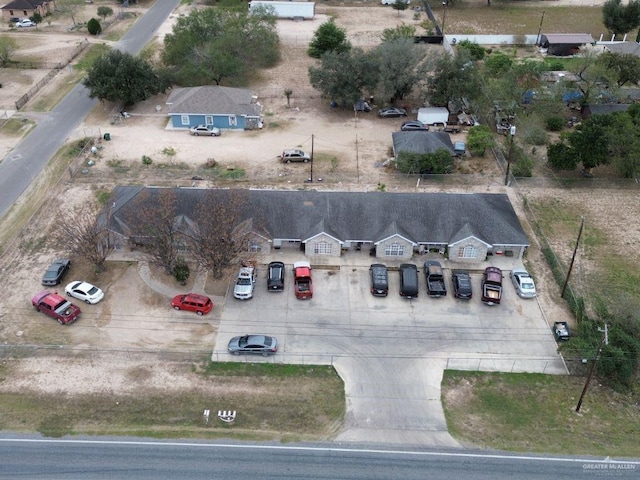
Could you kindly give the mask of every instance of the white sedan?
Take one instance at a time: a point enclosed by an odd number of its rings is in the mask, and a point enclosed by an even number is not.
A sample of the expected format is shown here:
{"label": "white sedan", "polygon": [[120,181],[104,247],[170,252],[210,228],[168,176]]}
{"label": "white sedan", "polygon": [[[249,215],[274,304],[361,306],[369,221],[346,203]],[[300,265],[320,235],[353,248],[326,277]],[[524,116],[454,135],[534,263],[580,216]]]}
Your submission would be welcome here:
{"label": "white sedan", "polygon": [[95,304],[101,301],[104,296],[104,292],[99,288],[89,283],[81,281],[74,281],[65,286],[65,291],[68,296],[76,298],[90,304]]}
{"label": "white sedan", "polygon": [[533,279],[525,269],[516,268],[511,271],[510,276],[515,288],[518,295],[523,298],[532,298],[536,297],[536,289],[535,284]]}
{"label": "white sedan", "polygon": [[27,18],[20,20],[16,23],[16,26],[20,28],[25,27],[35,27],[36,25],[36,23]]}

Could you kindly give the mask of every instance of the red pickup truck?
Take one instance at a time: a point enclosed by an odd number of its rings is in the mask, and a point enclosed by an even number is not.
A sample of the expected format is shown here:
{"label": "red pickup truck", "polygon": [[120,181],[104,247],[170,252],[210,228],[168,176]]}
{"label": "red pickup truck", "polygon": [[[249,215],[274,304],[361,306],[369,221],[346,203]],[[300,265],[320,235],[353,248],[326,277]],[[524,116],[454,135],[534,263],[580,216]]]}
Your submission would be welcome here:
{"label": "red pickup truck", "polygon": [[299,261],[294,263],[293,273],[294,271],[294,290],[297,299],[308,299],[313,297],[313,287],[311,275],[311,267],[308,261]]}
{"label": "red pickup truck", "polygon": [[38,312],[42,312],[58,321],[62,325],[66,325],[75,322],[81,313],[80,308],[74,305],[58,294],[53,292],[42,291],[32,297],[32,304]]}

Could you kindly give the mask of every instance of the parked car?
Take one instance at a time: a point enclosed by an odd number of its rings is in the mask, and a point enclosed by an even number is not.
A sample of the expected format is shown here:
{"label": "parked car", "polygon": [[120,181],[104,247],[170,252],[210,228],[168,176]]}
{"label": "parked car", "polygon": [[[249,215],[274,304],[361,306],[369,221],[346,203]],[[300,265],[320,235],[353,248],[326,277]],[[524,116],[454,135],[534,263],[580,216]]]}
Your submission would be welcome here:
{"label": "parked car", "polygon": [[510,272],[510,277],[518,295],[523,298],[532,298],[536,297],[536,289],[535,284],[532,278],[526,270],[519,268],[515,268]]}
{"label": "parked car", "polygon": [[[381,4],[384,5],[392,5],[396,3],[396,0],[381,0]],[[399,0],[402,1],[408,5],[409,5],[411,0]]]}
{"label": "parked car", "polygon": [[220,136],[221,132],[220,129],[214,126],[201,124],[190,128],[190,134],[197,136],[203,135],[216,136]]}
{"label": "parked car", "polygon": [[440,262],[433,260],[424,262],[424,271],[426,284],[427,294],[433,297],[439,298],[447,295],[444,271]]}
{"label": "parked car", "polygon": [[456,298],[463,299],[472,299],[472,287],[471,280],[470,276],[468,272],[464,270],[453,270],[452,275],[452,279],[454,295]]}
{"label": "parked car", "polygon": [[385,108],[378,110],[378,116],[384,118],[403,117],[407,116],[406,110],[401,108],[391,107],[389,108]]}
{"label": "parked car", "polygon": [[570,338],[570,330],[567,322],[559,321],[554,323],[552,329],[555,337],[557,341],[568,341]]}
{"label": "parked car", "polygon": [[254,265],[247,263],[242,267],[240,268],[234,287],[233,294],[234,298],[242,300],[250,299],[253,297],[253,293],[256,281],[256,271]]}
{"label": "parked car", "polygon": [[55,259],[52,263],[47,269],[43,276],[41,281],[42,285],[49,286],[54,286],[59,284],[69,269],[71,264],[71,259]]}
{"label": "parked car", "polygon": [[372,295],[377,296],[381,296],[383,297],[388,295],[388,274],[387,267],[383,264],[373,264],[370,266],[371,290]]}
{"label": "parked car", "polygon": [[103,291],[99,288],[87,282],[81,281],[73,281],[64,288],[67,295],[78,299],[90,304],[95,304],[99,302],[103,299],[104,295]]}
{"label": "parked car", "polygon": [[268,264],[268,272],[267,285],[268,291],[284,291],[284,286],[285,266],[283,262],[275,261]]}
{"label": "parked car", "polygon": [[502,272],[500,268],[492,266],[490,266],[485,269],[481,282],[481,286],[482,302],[491,306],[500,304],[502,295]]}
{"label": "parked car", "polygon": [[401,131],[428,131],[429,127],[425,125],[418,121],[407,121],[403,123],[401,127]]}
{"label": "parked car", "polygon": [[311,264],[307,261],[298,261],[293,264],[294,282],[294,293],[297,299],[311,299],[313,295],[313,285],[311,273]]}
{"label": "parked car", "polygon": [[20,19],[19,17],[12,16],[14,17],[10,17],[9,22],[12,23],[17,23],[21,20]]}
{"label": "parked car", "polygon": [[371,107],[368,102],[367,102],[363,99],[361,99],[354,103],[354,111],[359,112],[369,112],[371,111]]}
{"label": "parked car", "polygon": [[228,342],[228,350],[232,355],[247,354],[261,354],[264,356],[277,353],[277,339],[274,337],[263,335],[245,335],[234,337]]}
{"label": "parked car", "polygon": [[400,290],[399,292],[401,296],[408,299],[417,298],[419,292],[418,287],[419,283],[418,278],[418,273],[416,265],[412,264],[401,264],[399,269],[400,275]]}
{"label": "parked car", "polygon": [[80,308],[74,305],[57,293],[46,291],[42,291],[33,296],[31,301],[36,310],[43,313],[52,318],[62,325],[66,325],[75,322],[81,313]]}
{"label": "parked car", "polygon": [[209,313],[213,307],[213,303],[210,298],[204,295],[193,293],[188,293],[175,296],[172,301],[171,306],[176,310],[184,310],[194,312],[200,316]]}
{"label": "parked car", "polygon": [[27,18],[24,18],[16,22],[16,26],[20,28],[25,27],[35,27],[36,25],[36,23]]}
{"label": "parked car", "polygon": [[308,163],[311,159],[310,155],[301,150],[297,149],[287,149],[289,150],[284,150],[281,156],[281,161],[285,163],[296,162],[301,162]]}

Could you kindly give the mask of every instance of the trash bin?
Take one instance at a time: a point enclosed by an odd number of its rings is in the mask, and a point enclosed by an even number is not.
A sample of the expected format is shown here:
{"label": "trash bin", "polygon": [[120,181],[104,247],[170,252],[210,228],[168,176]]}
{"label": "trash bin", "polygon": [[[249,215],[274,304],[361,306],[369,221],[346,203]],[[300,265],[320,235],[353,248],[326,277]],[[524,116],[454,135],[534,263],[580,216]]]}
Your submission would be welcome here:
{"label": "trash bin", "polygon": [[103,137],[105,141],[110,141],[111,139],[110,133],[104,133],[104,136]]}

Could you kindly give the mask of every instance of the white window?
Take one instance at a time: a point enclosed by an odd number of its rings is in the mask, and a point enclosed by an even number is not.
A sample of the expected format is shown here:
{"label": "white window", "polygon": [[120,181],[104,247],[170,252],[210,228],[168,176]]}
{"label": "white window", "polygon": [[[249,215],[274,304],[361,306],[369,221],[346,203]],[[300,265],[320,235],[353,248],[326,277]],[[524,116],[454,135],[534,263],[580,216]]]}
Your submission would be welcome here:
{"label": "white window", "polygon": [[261,251],[261,246],[260,244],[256,242],[250,241],[248,245],[248,251],[251,252],[256,253]]}
{"label": "white window", "polygon": [[394,244],[387,245],[385,249],[385,255],[388,256],[403,256],[404,254],[404,245],[396,243],[392,243]]}
{"label": "white window", "polygon": [[321,255],[330,255],[332,251],[332,244],[328,242],[324,241],[320,241],[314,245],[314,254]]}
{"label": "white window", "polygon": [[213,125],[213,117],[211,116],[205,116],[205,124],[208,125]]}
{"label": "white window", "polygon": [[190,125],[190,120],[188,115],[182,115],[181,117],[181,121],[182,125]]}
{"label": "white window", "polygon": [[463,248],[458,249],[458,258],[477,258],[478,256],[478,252],[477,248],[471,245],[468,245]]}
{"label": "white window", "polygon": [[237,117],[235,115],[231,115],[230,117],[229,115],[229,125],[232,126],[237,126]]}

